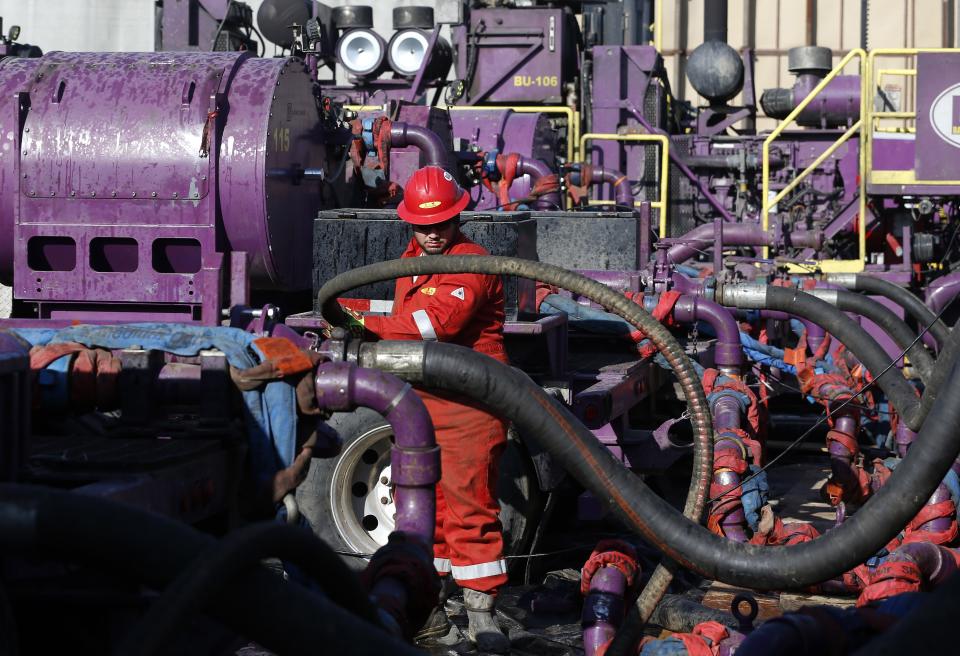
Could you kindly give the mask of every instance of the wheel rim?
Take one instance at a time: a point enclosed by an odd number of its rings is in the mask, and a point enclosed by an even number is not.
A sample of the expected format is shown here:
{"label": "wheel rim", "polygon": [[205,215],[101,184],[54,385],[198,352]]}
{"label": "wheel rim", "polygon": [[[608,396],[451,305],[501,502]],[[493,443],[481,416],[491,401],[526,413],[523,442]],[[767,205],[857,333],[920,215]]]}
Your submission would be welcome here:
{"label": "wheel rim", "polygon": [[390,452],[393,434],[390,426],[380,426],[365,432],[347,446],[338,460],[333,472],[329,493],[334,524],[345,544],[356,552],[371,554],[387,542],[388,536],[395,528],[395,512],[390,465]]}

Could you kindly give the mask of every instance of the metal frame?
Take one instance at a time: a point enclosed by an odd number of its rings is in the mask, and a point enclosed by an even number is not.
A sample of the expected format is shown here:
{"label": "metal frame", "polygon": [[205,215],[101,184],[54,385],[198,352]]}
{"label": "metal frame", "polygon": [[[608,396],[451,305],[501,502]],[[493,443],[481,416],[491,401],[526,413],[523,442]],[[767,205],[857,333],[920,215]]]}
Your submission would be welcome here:
{"label": "metal frame", "polygon": [[873,172],[873,132],[901,132],[916,133],[916,127],[907,125],[897,128],[880,129],[879,122],[885,119],[897,119],[905,121],[916,120],[916,111],[893,111],[873,110],[873,100],[877,86],[885,74],[917,78],[917,68],[909,68],[875,69],[878,74],[874,75],[875,61],[878,57],[914,57],[921,53],[960,53],[960,48],[881,48],[870,51],[867,60],[867,73],[864,80],[862,95],[869,99],[862,114],[866,119],[862,150],[865,150],[867,169],[861,169],[861,182],[869,176],[869,183],[882,184],[946,186],[960,186],[960,180],[931,181],[917,180],[915,170]]}
{"label": "metal frame", "polygon": [[[587,141],[597,141],[601,140],[625,142],[652,142],[661,144],[661,167],[659,200],[649,203],[651,207],[657,208],[659,217],[659,234],[661,238],[665,237],[667,232],[667,210],[669,190],[669,157],[670,141],[666,136],[657,134],[635,134],[623,135],[611,133],[586,133],[581,136],[579,142],[580,156],[585,157]],[[610,201],[589,201],[589,205],[599,205],[610,204]],[[635,201],[635,206],[639,206],[648,201]]]}
{"label": "metal frame", "polygon": [[[825,260],[818,263],[820,270],[826,272],[858,272],[864,269],[866,258],[866,180],[865,172],[868,161],[864,144],[868,140],[864,135],[869,131],[861,129],[867,124],[863,118],[869,115],[865,80],[869,79],[869,65],[867,53],[859,47],[847,53],[831,71],[764,140],[762,156],[762,192],[763,204],[761,216],[762,229],[769,230],[769,211],[804,179],[844,143],[858,130],[861,134],[861,141],[859,157],[859,217],[858,226],[859,260]],[[802,112],[854,58],[859,59],[861,80],[860,119],[854,124],[783,189],[771,198],[770,191],[770,146]],[[769,247],[763,247],[763,258],[769,257]]]}

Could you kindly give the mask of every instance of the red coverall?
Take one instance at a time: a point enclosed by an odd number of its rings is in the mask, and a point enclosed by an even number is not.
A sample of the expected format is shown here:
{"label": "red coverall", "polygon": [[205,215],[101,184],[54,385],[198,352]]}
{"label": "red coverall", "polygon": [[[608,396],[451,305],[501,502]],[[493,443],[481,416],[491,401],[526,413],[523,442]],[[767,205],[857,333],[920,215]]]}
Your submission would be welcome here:
{"label": "red coverall", "polygon": [[[418,390],[433,420],[437,442],[441,449],[441,479],[437,487],[437,513],[434,552],[436,569],[443,575],[450,572],[460,586],[493,595],[507,580],[498,502],[495,497],[499,459],[506,445],[506,423],[473,404],[448,396]],[[499,276],[472,274],[442,274],[397,279],[392,314],[385,317],[369,316],[365,318],[365,328],[384,340],[438,340],[466,346],[503,362],[507,362],[503,341],[504,305],[503,285]],[[489,254],[484,249],[461,234],[453,242],[445,254]],[[417,257],[424,254],[414,238],[401,257]]]}

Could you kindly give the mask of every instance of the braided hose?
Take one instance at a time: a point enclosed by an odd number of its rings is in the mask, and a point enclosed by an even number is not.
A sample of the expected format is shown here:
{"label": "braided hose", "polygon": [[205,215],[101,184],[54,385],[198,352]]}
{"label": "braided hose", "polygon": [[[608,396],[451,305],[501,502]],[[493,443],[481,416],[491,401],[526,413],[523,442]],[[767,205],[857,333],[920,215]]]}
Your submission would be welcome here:
{"label": "braided hose", "polygon": [[[605,285],[557,266],[522,259],[496,256],[468,256],[433,256],[395,260],[365,266],[342,274],[324,284],[317,294],[317,304],[325,319],[335,324],[343,323],[344,314],[336,299],[343,293],[366,284],[409,276],[445,273],[473,273],[491,275],[510,275],[539,281],[566,289],[598,303],[642,330],[668,362],[679,381],[689,408],[694,437],[694,468],[683,513],[692,522],[701,523],[713,471],[712,419],[700,379],[680,344],[667,329],[640,306]],[[672,580],[674,565],[668,562],[659,565],[636,602],[640,623],[636,630],[641,630]]]}

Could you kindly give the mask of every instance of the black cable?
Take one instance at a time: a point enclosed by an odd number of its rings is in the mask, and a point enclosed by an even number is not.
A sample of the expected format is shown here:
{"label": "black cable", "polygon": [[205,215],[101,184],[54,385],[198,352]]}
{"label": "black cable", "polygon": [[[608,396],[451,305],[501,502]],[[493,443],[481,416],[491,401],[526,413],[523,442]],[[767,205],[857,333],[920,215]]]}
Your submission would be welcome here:
{"label": "black cable", "polygon": [[364,592],[359,580],[334,551],[307,529],[274,522],[252,524],[231,533],[217,543],[217,547],[203,553],[178,575],[121,643],[117,653],[123,655],[154,656],[160,654],[170,638],[196,614],[202,613],[226,584],[252,568],[260,567],[260,561],[268,557],[276,557],[295,564],[316,583],[333,602],[375,626],[380,624],[377,612]]}

